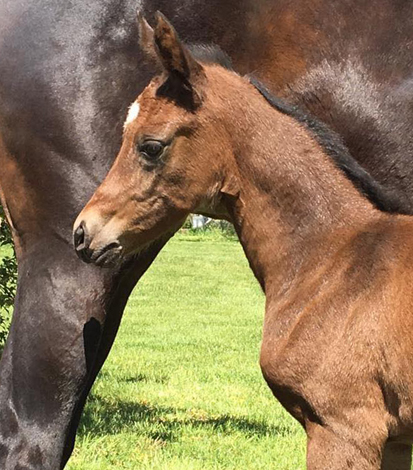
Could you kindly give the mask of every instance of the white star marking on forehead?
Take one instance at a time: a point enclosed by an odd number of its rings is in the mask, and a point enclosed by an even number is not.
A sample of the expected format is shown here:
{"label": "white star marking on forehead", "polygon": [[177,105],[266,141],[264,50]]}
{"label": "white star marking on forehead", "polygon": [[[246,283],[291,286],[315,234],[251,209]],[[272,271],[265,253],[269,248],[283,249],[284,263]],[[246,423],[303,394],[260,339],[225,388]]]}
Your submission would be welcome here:
{"label": "white star marking on forehead", "polygon": [[139,114],[140,106],[138,102],[136,100],[130,107],[128,113],[124,126],[125,126],[131,123],[137,118]]}

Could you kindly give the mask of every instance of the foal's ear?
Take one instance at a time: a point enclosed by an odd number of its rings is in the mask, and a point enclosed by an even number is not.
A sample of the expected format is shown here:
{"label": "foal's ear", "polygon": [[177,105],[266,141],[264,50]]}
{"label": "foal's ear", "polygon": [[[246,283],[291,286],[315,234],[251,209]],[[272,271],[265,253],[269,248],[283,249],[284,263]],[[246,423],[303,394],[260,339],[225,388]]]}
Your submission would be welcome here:
{"label": "foal's ear", "polygon": [[158,56],[162,63],[165,70],[171,75],[176,75],[179,77],[184,78],[187,82],[191,82],[202,70],[202,66],[193,58],[188,50],[181,42],[174,28],[162,13],[158,11],[156,17],[157,22],[154,33],[154,40],[158,50]]}
{"label": "foal's ear", "polygon": [[154,31],[142,14],[141,12],[137,12],[137,18],[139,34],[139,42],[140,46],[144,53],[147,59],[154,64],[161,68],[162,64],[160,60],[156,49],[154,35]]}

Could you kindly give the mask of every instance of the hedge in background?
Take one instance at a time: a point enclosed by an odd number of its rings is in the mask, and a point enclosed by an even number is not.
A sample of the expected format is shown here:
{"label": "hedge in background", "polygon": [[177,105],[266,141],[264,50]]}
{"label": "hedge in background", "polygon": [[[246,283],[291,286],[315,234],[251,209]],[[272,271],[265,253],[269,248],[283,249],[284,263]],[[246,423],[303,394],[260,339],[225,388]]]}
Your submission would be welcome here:
{"label": "hedge in background", "polygon": [[8,226],[5,220],[4,213],[0,205],[0,352],[2,349],[7,335],[10,322],[11,312],[14,300],[17,282],[17,264],[16,262],[11,234]]}

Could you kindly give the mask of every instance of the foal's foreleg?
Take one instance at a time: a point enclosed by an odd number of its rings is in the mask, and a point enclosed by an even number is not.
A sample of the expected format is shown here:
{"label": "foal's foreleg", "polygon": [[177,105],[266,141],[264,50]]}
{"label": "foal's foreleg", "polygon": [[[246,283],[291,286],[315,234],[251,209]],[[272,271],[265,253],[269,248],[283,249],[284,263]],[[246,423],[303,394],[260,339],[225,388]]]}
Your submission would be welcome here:
{"label": "foal's foreleg", "polygon": [[380,470],[381,452],[381,448],[380,444],[367,444],[361,445],[350,442],[343,439],[330,430],[321,426],[317,425],[308,433],[307,456],[307,470]]}
{"label": "foal's foreleg", "polygon": [[381,470],[410,470],[412,461],[412,446],[405,444],[393,442],[387,442],[384,448],[382,461]]}

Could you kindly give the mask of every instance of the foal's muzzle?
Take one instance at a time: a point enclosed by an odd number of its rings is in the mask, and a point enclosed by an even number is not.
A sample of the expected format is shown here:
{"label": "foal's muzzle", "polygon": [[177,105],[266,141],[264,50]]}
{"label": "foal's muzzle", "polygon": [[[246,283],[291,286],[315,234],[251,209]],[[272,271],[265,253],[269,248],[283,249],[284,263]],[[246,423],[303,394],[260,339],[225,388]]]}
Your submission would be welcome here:
{"label": "foal's muzzle", "polygon": [[122,247],[118,241],[114,241],[96,249],[91,248],[92,237],[89,234],[85,223],[81,222],[74,230],[73,235],[75,250],[80,259],[87,263],[92,263],[101,266],[108,266],[116,264],[122,253]]}

